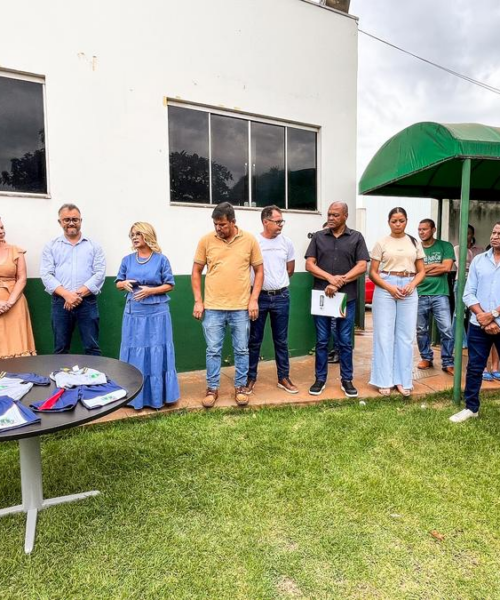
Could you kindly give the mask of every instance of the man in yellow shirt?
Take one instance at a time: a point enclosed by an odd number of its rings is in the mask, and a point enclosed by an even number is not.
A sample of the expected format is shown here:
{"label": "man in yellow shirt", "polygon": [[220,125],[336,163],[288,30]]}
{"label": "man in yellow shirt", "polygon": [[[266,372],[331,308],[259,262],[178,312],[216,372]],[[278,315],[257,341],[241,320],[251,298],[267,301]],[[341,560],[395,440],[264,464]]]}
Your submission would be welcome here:
{"label": "man in yellow shirt", "polygon": [[[216,206],[212,214],[215,231],[204,236],[200,240],[195,254],[191,280],[195,303],[193,316],[203,322],[203,330],[206,342],[207,390],[202,403],[205,408],[213,407],[218,398],[218,390],[220,382],[221,355],[226,326],[230,327],[235,363],[235,400],[240,407],[248,404],[248,391],[246,387],[249,363],[248,342],[250,321],[258,318],[258,298],[262,287],[264,272],[262,254],[258,243],[254,236],[237,228],[234,208],[230,203],[225,202]],[[207,269],[205,281],[204,300],[202,294],[202,273],[206,265]],[[250,267],[253,268],[255,276],[253,288],[251,288]]]}

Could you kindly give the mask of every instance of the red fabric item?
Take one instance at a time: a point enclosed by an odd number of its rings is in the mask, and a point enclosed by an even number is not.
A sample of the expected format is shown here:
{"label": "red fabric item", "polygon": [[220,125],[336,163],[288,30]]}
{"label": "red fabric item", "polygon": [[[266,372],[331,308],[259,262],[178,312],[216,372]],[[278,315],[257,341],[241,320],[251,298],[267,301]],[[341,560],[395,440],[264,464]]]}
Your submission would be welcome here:
{"label": "red fabric item", "polygon": [[59,389],[61,390],[57,391],[54,395],[49,398],[41,405],[40,405],[38,410],[42,411],[43,410],[47,410],[52,408],[63,394],[65,391],[65,389]]}

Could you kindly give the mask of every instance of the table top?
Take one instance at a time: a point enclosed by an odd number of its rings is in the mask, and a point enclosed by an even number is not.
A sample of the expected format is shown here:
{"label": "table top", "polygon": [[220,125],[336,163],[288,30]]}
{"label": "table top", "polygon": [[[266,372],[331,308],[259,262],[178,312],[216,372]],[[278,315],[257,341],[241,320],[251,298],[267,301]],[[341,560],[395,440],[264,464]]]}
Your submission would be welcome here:
{"label": "table top", "polygon": [[[90,410],[86,408],[79,402],[73,410],[54,413],[35,413],[41,417],[41,422],[15,429],[0,432],[0,441],[15,440],[54,432],[86,423],[95,420],[116,410],[125,405],[139,393],[143,384],[143,377],[139,370],[130,364],[108,357],[67,354],[43,355],[15,358],[11,359],[0,359],[0,370],[12,373],[21,373],[32,372],[42,376],[48,376],[52,371],[65,367],[71,367],[76,366],[93,368],[103,372],[111,379],[127,391],[127,396],[104,407]],[[52,380],[50,386],[38,386],[34,385],[30,391],[20,402],[26,406],[33,402],[47,399],[52,395],[55,389],[55,384]]]}

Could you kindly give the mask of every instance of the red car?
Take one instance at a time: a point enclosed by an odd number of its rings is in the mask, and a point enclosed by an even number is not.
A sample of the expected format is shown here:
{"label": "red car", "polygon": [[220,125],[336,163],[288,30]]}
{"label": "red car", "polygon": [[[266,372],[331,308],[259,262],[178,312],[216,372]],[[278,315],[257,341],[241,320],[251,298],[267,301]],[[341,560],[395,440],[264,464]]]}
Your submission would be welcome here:
{"label": "red car", "polygon": [[365,277],[365,304],[369,304],[370,305],[372,304],[375,285],[368,276],[367,274]]}

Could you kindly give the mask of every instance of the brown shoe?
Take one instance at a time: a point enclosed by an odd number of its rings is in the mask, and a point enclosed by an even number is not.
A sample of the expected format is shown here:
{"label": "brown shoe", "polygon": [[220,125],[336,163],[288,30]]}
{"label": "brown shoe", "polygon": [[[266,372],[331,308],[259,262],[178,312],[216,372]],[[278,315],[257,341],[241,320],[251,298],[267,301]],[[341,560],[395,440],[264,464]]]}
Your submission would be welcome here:
{"label": "brown shoe", "polygon": [[235,400],[239,407],[240,406],[245,406],[248,404],[249,400],[249,393],[248,389],[244,386],[238,386],[236,387],[235,388]]}
{"label": "brown shoe", "polygon": [[454,376],[454,367],[452,366],[442,367],[442,371],[452,376]]}
{"label": "brown shoe", "polygon": [[256,382],[256,380],[252,379],[248,379],[247,381],[247,385],[246,386],[248,394],[254,393],[253,392]]}
{"label": "brown shoe", "polygon": [[215,404],[218,398],[218,390],[216,389],[207,388],[205,397],[202,401],[202,403],[203,407],[208,408],[212,408]]}
{"label": "brown shoe", "polygon": [[417,364],[417,368],[420,370],[426,370],[432,368],[433,365],[432,361],[426,360],[422,360]]}
{"label": "brown shoe", "polygon": [[277,384],[278,388],[282,389],[291,394],[295,394],[299,391],[297,387],[293,384],[289,377],[285,377],[285,378],[280,379]]}

